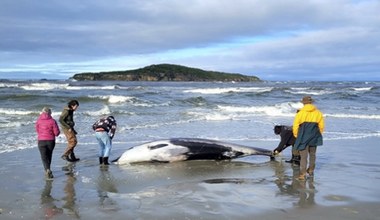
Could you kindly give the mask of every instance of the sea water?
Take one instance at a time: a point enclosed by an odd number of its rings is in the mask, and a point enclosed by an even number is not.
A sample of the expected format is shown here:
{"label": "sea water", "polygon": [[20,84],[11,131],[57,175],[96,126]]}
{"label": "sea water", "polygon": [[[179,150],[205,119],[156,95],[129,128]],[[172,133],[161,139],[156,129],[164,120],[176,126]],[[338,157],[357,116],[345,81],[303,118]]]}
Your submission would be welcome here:
{"label": "sea water", "polygon": [[[127,148],[148,141],[177,137],[207,138],[255,146],[255,141],[271,141],[279,139],[273,133],[273,126],[279,124],[292,125],[296,110],[302,108],[300,101],[304,95],[311,95],[316,105],[324,114],[326,126],[324,136],[324,140],[355,139],[380,136],[380,82],[257,82],[253,83],[215,82],[141,82],[89,81],[83,82],[67,80],[63,81],[46,80],[18,81],[1,80],[0,85],[0,134],[2,138],[0,145],[0,153],[15,151],[37,146],[36,134],[34,126],[42,108],[46,106],[52,108],[53,116],[57,121],[63,109],[72,98],[78,100],[80,105],[74,116],[80,145],[96,144],[91,125],[99,118],[106,115],[112,115],[116,118],[118,127],[114,142]],[[65,139],[62,133],[57,139],[57,143],[64,143]]]}
{"label": "sea water", "polygon": [[[6,200],[0,202],[2,214],[6,217],[37,219],[45,208],[64,211],[57,214],[58,218],[75,218],[92,219],[101,216],[111,217],[115,219],[249,219],[261,213],[284,215],[295,207],[310,210],[314,207],[345,205],[354,202],[379,202],[380,195],[378,191],[380,167],[378,156],[379,152],[380,120],[380,82],[259,82],[253,83],[189,82],[88,82],[43,80],[39,81],[14,81],[2,80],[0,84],[0,132],[2,140],[0,144],[0,157],[4,162],[1,168],[2,189],[1,194]],[[176,137],[205,138],[269,149],[276,148],[280,138],[273,133],[273,127],[278,124],[291,125],[297,110],[303,107],[300,101],[304,95],[310,95],[316,100],[315,105],[323,112],[325,119],[324,145],[318,149],[316,176],[303,183],[295,179],[299,173],[299,167],[283,162],[291,156],[287,149],[274,162],[263,156],[252,156],[229,161],[192,161],[158,164],[139,164],[120,166],[112,165],[105,169],[99,166],[97,160],[98,146],[92,128],[93,122],[106,115],[112,115],[116,118],[118,126],[113,142],[111,159],[118,157],[125,150],[135,145],[154,140]],[[62,110],[71,99],[77,99],[80,105],[74,116],[78,138],[77,155],[82,159],[77,163],[67,163],[59,158],[67,143],[62,133],[58,138],[51,167],[55,176],[53,183],[45,182],[37,146],[35,122],[44,106],[52,107],[54,119],[58,120]],[[331,215],[323,213],[327,220],[337,212],[342,212],[354,219],[377,215],[370,212],[362,213],[345,207],[344,209],[335,209]],[[46,192],[50,192],[51,197],[44,196]],[[308,212],[300,212],[304,215],[309,216]]]}

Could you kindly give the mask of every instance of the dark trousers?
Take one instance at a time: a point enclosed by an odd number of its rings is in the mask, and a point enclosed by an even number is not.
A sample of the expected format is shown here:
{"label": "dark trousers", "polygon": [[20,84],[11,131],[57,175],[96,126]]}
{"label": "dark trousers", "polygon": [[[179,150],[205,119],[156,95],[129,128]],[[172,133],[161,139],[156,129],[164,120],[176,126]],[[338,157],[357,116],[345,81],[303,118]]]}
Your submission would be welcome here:
{"label": "dark trousers", "polygon": [[45,170],[50,169],[52,158],[53,151],[55,146],[55,140],[39,140],[38,142],[38,146],[41,157],[42,162]]}

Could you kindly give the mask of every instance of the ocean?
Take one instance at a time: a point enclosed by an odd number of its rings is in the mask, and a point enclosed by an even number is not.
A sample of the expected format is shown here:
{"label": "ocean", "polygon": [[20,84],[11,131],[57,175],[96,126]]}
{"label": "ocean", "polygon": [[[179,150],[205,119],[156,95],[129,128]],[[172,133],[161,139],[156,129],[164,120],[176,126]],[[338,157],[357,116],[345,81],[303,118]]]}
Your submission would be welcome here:
{"label": "ocean", "polygon": [[[0,219],[92,219],[96,218],[129,219],[340,219],[376,219],[379,215],[380,193],[379,189],[380,179],[379,145],[380,135],[380,82],[257,82],[253,83],[197,82],[82,82],[67,80],[45,80],[19,81],[1,80],[0,85],[0,132],[2,139],[0,143],[0,199],[0,215]],[[110,159],[115,159],[130,147],[155,140],[178,137],[211,139],[273,150],[279,144],[279,137],[272,132],[275,124],[291,125],[297,110],[302,107],[300,101],[304,95],[310,95],[316,100],[315,105],[323,112],[325,119],[324,145],[318,148],[315,176],[304,181],[298,181],[299,167],[285,162],[291,155],[290,149],[286,149],[272,161],[267,157],[255,155],[228,161],[190,161],[167,163],[148,163],[128,165],[111,165],[105,168],[98,165],[98,146],[91,125],[103,115],[113,115],[118,124]],[[74,115],[78,137],[78,144],[75,151],[81,161],[70,164],[60,158],[66,146],[66,140],[62,133],[58,138],[52,160],[53,181],[45,181],[43,168],[37,146],[35,122],[44,106],[52,107],[54,119],[58,120],[62,110],[71,99],[77,99],[80,105]]]}
{"label": "ocean", "polygon": [[[36,148],[37,144],[34,124],[43,106],[52,107],[54,117],[57,121],[62,110],[70,99],[77,99],[81,105],[74,115],[80,145],[96,144],[91,127],[98,118],[107,115],[112,115],[117,119],[118,127],[114,143],[122,144],[126,148],[149,141],[174,137],[190,137],[205,138],[254,145],[255,141],[273,141],[279,138],[273,134],[273,126],[278,124],[291,125],[297,109],[302,107],[300,101],[304,95],[310,95],[316,100],[315,104],[324,113],[326,125],[324,140],[355,139],[380,136],[380,82],[258,82],[254,83],[190,82],[92,82],[38,80],[28,81],[15,81],[1,80],[0,85],[0,132],[2,139],[0,146],[0,153]],[[57,139],[57,143],[65,143],[63,134]]]}

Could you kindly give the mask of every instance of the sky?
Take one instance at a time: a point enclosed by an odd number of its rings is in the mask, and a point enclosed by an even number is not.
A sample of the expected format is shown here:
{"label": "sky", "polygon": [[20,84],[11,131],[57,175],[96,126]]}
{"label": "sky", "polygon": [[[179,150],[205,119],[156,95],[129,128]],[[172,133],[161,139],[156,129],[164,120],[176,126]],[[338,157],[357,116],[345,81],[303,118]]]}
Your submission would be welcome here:
{"label": "sky", "polygon": [[380,81],[380,0],[228,0],[62,0],[0,0],[0,79],[67,79],[78,73],[136,69],[155,64],[168,63],[209,70],[256,76],[263,80],[276,81]]}

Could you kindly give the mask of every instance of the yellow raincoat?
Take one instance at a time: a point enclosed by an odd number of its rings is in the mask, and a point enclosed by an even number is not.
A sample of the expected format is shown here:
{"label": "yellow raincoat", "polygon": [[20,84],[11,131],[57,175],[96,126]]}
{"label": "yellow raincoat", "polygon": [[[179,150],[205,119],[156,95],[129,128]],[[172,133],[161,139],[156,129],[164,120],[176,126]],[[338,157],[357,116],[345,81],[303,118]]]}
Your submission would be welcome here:
{"label": "yellow raincoat", "polygon": [[303,108],[297,113],[293,123],[293,134],[296,138],[297,137],[299,128],[300,125],[305,122],[312,122],[317,123],[321,134],[323,133],[324,129],[324,119],[322,114],[314,105],[310,104],[305,104]]}

